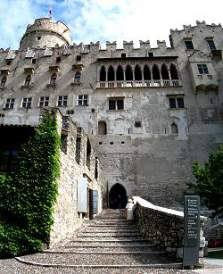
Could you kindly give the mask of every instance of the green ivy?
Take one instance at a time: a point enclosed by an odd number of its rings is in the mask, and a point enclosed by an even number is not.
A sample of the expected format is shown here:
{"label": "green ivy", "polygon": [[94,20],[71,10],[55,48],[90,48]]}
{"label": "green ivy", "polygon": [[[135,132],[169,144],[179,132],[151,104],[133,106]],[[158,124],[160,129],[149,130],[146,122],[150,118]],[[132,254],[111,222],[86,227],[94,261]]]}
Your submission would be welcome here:
{"label": "green ivy", "polygon": [[50,232],[53,222],[53,206],[56,200],[58,189],[58,185],[57,178],[59,177],[60,165],[60,138],[57,129],[56,120],[52,114],[46,112],[43,116],[40,124],[37,128],[34,136],[26,143],[22,146],[19,152],[19,157],[18,168],[15,173],[10,176],[5,174],[0,177],[0,257],[14,256],[19,254],[23,254],[40,250],[43,243],[49,243]]}

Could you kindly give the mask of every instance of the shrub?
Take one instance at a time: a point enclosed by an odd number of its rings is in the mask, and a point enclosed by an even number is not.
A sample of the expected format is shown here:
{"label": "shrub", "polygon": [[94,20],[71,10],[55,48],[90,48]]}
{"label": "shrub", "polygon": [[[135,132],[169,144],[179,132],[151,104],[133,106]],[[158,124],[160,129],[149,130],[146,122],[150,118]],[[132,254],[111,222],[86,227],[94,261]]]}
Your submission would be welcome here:
{"label": "shrub", "polygon": [[0,236],[0,256],[4,257],[33,252],[40,249],[42,243],[48,243],[50,234],[51,227],[53,223],[53,206],[56,200],[58,186],[57,181],[60,165],[59,161],[60,149],[60,140],[56,126],[56,120],[50,113],[46,112],[43,116],[40,124],[37,128],[34,136],[26,143],[22,146],[19,152],[19,157],[18,168],[15,173],[10,176],[0,176],[0,219],[1,223]]}

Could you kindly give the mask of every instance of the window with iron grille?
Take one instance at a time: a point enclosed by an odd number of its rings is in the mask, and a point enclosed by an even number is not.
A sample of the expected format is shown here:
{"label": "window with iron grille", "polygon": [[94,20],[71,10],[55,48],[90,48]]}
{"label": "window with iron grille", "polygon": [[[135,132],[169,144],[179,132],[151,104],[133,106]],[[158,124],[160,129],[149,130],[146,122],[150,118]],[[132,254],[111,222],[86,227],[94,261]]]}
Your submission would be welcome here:
{"label": "window with iron grille", "polygon": [[88,95],[84,94],[85,95],[78,95],[77,104],[79,106],[88,106]]}
{"label": "window with iron grille", "polygon": [[22,101],[22,108],[31,108],[32,102],[32,97],[24,97]]}
{"label": "window with iron grille", "polygon": [[170,96],[169,99],[169,107],[172,109],[184,108],[184,97],[182,96]]}
{"label": "window with iron grille", "polygon": [[58,97],[58,101],[57,106],[60,107],[67,107],[68,96],[66,95],[64,96],[60,96]]}
{"label": "window with iron grille", "polygon": [[49,96],[42,96],[41,98],[40,96],[39,103],[39,107],[45,107],[49,106]]}
{"label": "window with iron grille", "polygon": [[15,99],[13,98],[9,98],[7,99],[6,100],[5,107],[3,108],[8,109],[13,109],[14,107]]}
{"label": "window with iron grille", "polygon": [[110,98],[109,101],[109,110],[123,110],[124,108],[124,98]]}
{"label": "window with iron grille", "polygon": [[197,69],[198,67],[199,74],[209,74],[209,73],[208,69],[207,64],[197,64]]}

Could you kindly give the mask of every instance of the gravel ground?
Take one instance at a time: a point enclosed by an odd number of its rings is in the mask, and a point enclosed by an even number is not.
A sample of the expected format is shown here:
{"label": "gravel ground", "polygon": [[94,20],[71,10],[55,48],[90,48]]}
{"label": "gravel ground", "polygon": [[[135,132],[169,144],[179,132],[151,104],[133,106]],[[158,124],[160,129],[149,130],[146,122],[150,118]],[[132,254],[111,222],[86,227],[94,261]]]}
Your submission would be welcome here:
{"label": "gravel ground", "polygon": [[9,259],[11,260],[0,260],[0,274],[195,274],[195,272],[193,271],[180,270],[172,269],[144,269],[146,268],[140,269],[137,268],[133,269],[113,269],[109,268],[93,269],[87,269],[79,268],[81,269],[62,268],[64,269],[58,268],[53,268],[49,267],[45,268],[43,267],[31,266],[19,263],[14,259]]}
{"label": "gravel ground", "polygon": [[60,264],[67,265],[65,264],[74,265],[90,265],[128,265],[137,264],[135,265],[146,264],[150,264],[169,263],[174,261],[169,259],[166,255],[162,255],[150,254],[149,256],[144,254],[136,255],[114,255],[108,254],[104,255],[96,254],[61,254],[41,253],[36,254],[19,257],[24,260],[38,263],[47,264]]}

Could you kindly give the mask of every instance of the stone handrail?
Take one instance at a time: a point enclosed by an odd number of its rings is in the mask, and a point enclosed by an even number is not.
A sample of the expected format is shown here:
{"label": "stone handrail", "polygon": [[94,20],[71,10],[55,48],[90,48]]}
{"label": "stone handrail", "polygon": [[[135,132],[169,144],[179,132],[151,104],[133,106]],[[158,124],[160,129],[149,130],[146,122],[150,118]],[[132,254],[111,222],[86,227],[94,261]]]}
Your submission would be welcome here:
{"label": "stone handrail", "polygon": [[138,87],[142,88],[142,87],[146,88],[169,87],[180,87],[182,84],[183,83],[179,80],[164,80],[160,79],[162,80],[137,80],[115,81],[100,81],[96,83],[96,88],[138,88]]}
{"label": "stone handrail", "polygon": [[[184,236],[184,212],[180,211],[157,206],[137,196],[133,196],[134,208],[134,221],[144,238],[148,239],[158,247],[163,248],[167,251],[173,253],[177,257],[182,257],[183,242]],[[202,222],[208,218],[201,216]]]}

